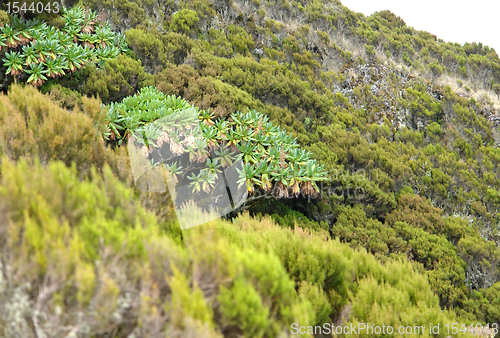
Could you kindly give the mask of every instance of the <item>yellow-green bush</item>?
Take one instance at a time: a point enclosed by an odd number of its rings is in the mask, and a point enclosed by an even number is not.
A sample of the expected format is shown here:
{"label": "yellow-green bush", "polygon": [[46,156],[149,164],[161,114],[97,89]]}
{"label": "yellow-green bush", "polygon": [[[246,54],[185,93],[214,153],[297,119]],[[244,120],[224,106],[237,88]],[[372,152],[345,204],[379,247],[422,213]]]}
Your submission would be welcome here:
{"label": "yellow-green bush", "polygon": [[197,12],[192,10],[187,9],[183,9],[173,15],[171,23],[169,29],[175,32],[182,33],[189,35],[192,29],[193,29],[198,25],[199,19]]}
{"label": "yellow-green bush", "polygon": [[[61,162],[50,161],[43,166],[36,159],[34,165],[29,165],[23,158],[15,163],[3,157],[0,176],[0,203],[2,207],[2,218],[0,226],[3,239],[0,243],[2,255],[7,255],[11,260],[1,262],[8,271],[19,271],[15,274],[8,272],[0,278],[2,304],[15,304],[16,299],[11,297],[10,291],[16,290],[27,298],[23,311],[39,323],[35,328],[37,335],[50,332],[67,332],[76,327],[79,311],[87,311],[86,321],[79,330],[86,332],[115,327],[114,321],[127,311],[128,306],[123,307],[120,301],[126,299],[127,285],[131,285],[145,256],[144,239],[157,232],[156,220],[132,201],[132,191],[128,190],[105,168],[103,178],[93,170],[92,179],[79,181],[76,167],[69,168]],[[20,332],[18,327],[9,324],[8,318],[15,315],[8,306],[0,311],[0,336],[16,336]],[[34,311],[43,311],[48,317],[39,317]],[[16,318],[25,326],[26,318]],[[24,333],[25,337],[34,336],[31,328],[31,333]],[[63,327],[70,324],[69,329]]]}
{"label": "yellow-green bush", "polygon": [[83,112],[76,109],[72,113],[60,107],[34,88],[13,85],[8,95],[0,95],[0,152],[15,160],[25,156],[39,159],[44,165],[51,160],[60,160],[69,165],[75,164],[80,173],[88,173],[91,166],[102,167],[105,161],[105,149],[101,131],[102,126],[95,126],[100,117],[99,102],[87,99],[83,101]]}
{"label": "yellow-green bush", "polygon": [[5,24],[10,22],[9,18],[9,14],[6,12],[2,10],[0,10],[0,27],[3,27]]}

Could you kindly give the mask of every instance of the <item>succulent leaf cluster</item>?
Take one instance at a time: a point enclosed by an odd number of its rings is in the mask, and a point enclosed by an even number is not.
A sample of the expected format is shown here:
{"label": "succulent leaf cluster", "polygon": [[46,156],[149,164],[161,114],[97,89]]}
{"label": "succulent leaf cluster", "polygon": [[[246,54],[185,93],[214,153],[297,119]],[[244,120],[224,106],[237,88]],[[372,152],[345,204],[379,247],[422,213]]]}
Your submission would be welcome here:
{"label": "succulent leaf cluster", "polygon": [[[220,170],[233,164],[235,160],[242,159],[243,167],[237,170],[239,174],[238,186],[245,185],[250,194],[254,193],[256,188],[266,192],[274,191],[277,198],[302,195],[315,195],[318,191],[317,182],[326,180],[326,170],[313,159],[310,153],[300,148],[295,138],[280,127],[272,124],[267,116],[254,110],[245,113],[235,112],[227,118],[216,118],[209,110],[200,110],[179,97],[165,95],[153,87],[142,88],[139,93],[116,104],[112,104],[108,107],[107,118],[108,131],[104,137],[121,145],[124,139],[141,146],[143,155],[152,161],[152,165],[160,164],[159,156],[155,156],[154,152],[166,147],[175,155],[188,157],[190,163],[203,163],[204,169],[196,173],[185,174],[189,167],[177,163],[168,163],[167,168],[174,177],[186,175],[194,192],[209,191],[215,177]],[[163,123],[156,123],[161,118]],[[136,138],[138,134],[144,136]]]}
{"label": "succulent leaf cluster", "polygon": [[124,36],[112,31],[108,22],[102,22],[96,13],[80,7],[76,7],[62,10],[65,25],[60,29],[49,25],[36,19],[28,20],[15,16],[11,16],[11,23],[0,28],[0,51],[3,55],[2,60],[7,73],[20,78],[24,73],[29,75],[26,82],[38,87],[50,78],[61,77],[68,73],[72,73],[89,64],[94,64],[117,57],[121,53],[128,49]]}

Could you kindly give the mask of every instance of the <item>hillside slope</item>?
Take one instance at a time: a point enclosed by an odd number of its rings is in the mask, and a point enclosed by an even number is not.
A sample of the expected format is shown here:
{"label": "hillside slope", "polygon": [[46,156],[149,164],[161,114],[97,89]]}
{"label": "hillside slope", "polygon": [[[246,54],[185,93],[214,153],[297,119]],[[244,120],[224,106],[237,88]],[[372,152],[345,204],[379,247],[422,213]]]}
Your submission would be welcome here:
{"label": "hillside slope", "polygon": [[[63,322],[74,324],[77,311],[89,311],[92,320],[74,328],[86,334],[152,336],[166,329],[172,337],[185,335],[271,337],[288,333],[292,319],[314,324],[343,321],[403,324],[450,322],[500,323],[500,165],[498,103],[500,64],[497,52],[479,44],[453,45],[407,26],[402,19],[384,11],[367,18],[349,10],[336,1],[231,1],[81,0],[64,2],[68,5],[79,4],[103,11],[111,22],[111,28],[124,33],[131,50],[62,77],[48,80],[38,89],[8,86],[13,79],[2,70],[3,95],[0,101],[0,153],[3,157],[1,193],[9,217],[3,223],[11,237],[2,243],[14,257],[27,257],[38,269],[18,280],[43,285],[43,275],[68,280],[78,292],[74,299],[61,288],[51,297],[45,310]],[[179,96],[201,110],[210,110],[219,122],[255,109],[297,138],[297,142],[329,172],[328,180],[319,185],[319,195],[248,204],[249,212],[231,223],[222,221],[182,234],[175,222],[169,194],[141,194],[133,185],[125,147],[101,137],[110,126],[109,107],[151,85],[165,94]],[[70,205],[64,206],[56,193],[52,199],[30,177],[31,170],[48,176],[58,190],[81,185]],[[3,289],[5,301],[17,305],[17,295],[25,300],[26,310],[36,305],[34,288]],[[50,248],[50,242],[71,244],[67,270],[51,272],[49,261],[65,246]],[[123,245],[118,271],[99,270],[95,260],[105,261],[106,250],[119,253]],[[103,206],[113,201],[110,208],[94,213],[88,203],[102,194]],[[37,331],[35,314],[31,321],[19,323],[25,332]],[[152,260],[172,256],[176,267],[159,265]],[[140,276],[129,270],[146,262],[152,265]],[[107,306],[115,306],[116,317],[99,317]],[[12,320],[9,310],[0,317],[0,328]],[[25,204],[31,195],[46,201],[38,205]],[[24,184],[33,185],[34,193],[15,190]],[[280,283],[269,288],[269,276],[274,276]],[[202,243],[207,230],[214,242]],[[63,320],[57,311],[71,309]],[[303,266],[295,255],[305,254]],[[50,330],[49,319],[40,330]],[[246,305],[239,310],[234,298]],[[7,196],[19,195],[15,204]],[[152,304],[160,296],[166,303]],[[12,162],[26,158],[30,164]],[[108,105],[101,112],[99,100]],[[144,289],[136,289],[138,279]],[[391,314],[405,312],[400,318]]]}

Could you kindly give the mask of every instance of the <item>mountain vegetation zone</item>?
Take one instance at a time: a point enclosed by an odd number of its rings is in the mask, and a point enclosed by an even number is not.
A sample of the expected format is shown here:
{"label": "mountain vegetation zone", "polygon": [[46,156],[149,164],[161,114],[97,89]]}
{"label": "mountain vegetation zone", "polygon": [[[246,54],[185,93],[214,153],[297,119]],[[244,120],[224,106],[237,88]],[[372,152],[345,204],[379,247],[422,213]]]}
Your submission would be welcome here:
{"label": "mountain vegetation zone", "polygon": [[[326,194],[310,203],[294,200],[275,203],[270,207],[263,203],[254,212],[268,213],[285,228],[299,226],[339,239],[356,248],[364,247],[382,263],[389,264],[409,259],[419,274],[425,275],[432,290],[438,297],[441,308],[450,309],[463,321],[498,322],[498,163],[495,129],[486,117],[492,106],[487,99],[479,100],[411,75],[394,67],[381,68],[373,57],[353,58],[351,52],[331,43],[340,24],[331,21],[331,32],[326,34],[314,27],[318,19],[287,33],[288,27],[267,15],[274,15],[265,4],[260,4],[263,12],[239,18],[232,6],[224,13],[216,2],[190,4],[170,4],[172,14],[156,30],[146,17],[136,22],[121,20],[129,25],[125,34],[135,55],[122,55],[107,61],[100,68],[88,67],[55,82],[50,80],[40,89],[64,107],[85,110],[81,104],[87,94],[99,95],[105,103],[118,102],[143,87],[153,84],[165,94],[179,95],[202,110],[209,109],[219,117],[228,117],[235,111],[257,110],[267,115],[272,122],[293,133],[299,143],[333,174],[327,184],[330,189],[364,188],[365,196],[360,200],[348,194]],[[335,71],[329,69],[319,52],[321,46],[332,48],[332,59],[341,61],[344,66]],[[349,17],[355,16],[359,20],[345,20],[349,30],[364,19],[335,3],[334,8]],[[206,29],[206,22],[215,17],[225,19],[223,27]],[[353,173],[359,168],[377,174],[367,178]],[[332,321],[339,312],[338,307],[327,314]],[[103,151],[112,161],[119,161],[107,150]],[[315,50],[310,44],[315,38],[319,47]],[[389,299],[377,301],[378,306],[384,306]],[[307,4],[307,13],[315,4]],[[357,318],[352,311],[349,320]],[[337,304],[329,298],[327,304]],[[224,331],[228,337],[235,333]],[[398,29],[390,33],[399,35]],[[205,297],[211,293],[203,291]]]}
{"label": "mountain vegetation zone", "polygon": [[[164,31],[138,26],[126,32],[132,48],[149,71],[153,72],[157,88],[167,93],[180,95],[203,109],[212,109],[217,115],[226,116],[233,110],[256,109],[296,134],[298,141],[335,175],[330,187],[346,192],[348,188],[364,188],[365,198],[360,202],[350,194],[330,194],[313,204],[297,203],[291,207],[318,221],[326,221],[334,233],[343,224],[338,221],[341,204],[350,209],[361,202],[366,216],[355,228],[364,228],[370,219],[387,226],[386,217],[398,207],[400,192],[415,193],[440,209],[441,218],[456,217],[464,219],[488,242],[498,242],[498,203],[493,201],[499,182],[496,158],[495,131],[483,112],[491,108],[490,102],[456,94],[450,87],[431,86],[423,79],[393,68],[380,71],[375,64],[367,67],[364,60],[352,58],[351,53],[334,46],[340,60],[344,60],[344,65],[338,72],[322,71],[321,58],[309,51],[307,39],[314,35],[314,30],[305,26],[283,40],[275,39],[277,45],[264,48],[265,56],[253,55],[255,44],[252,29],[275,35],[287,28],[267,19],[266,26],[257,27],[257,19],[247,21],[251,28],[228,24],[224,29],[209,29],[206,36],[198,20],[183,20],[183,16],[193,16],[193,8],[174,13],[171,21],[192,22],[192,27]],[[496,277],[482,277],[491,273],[471,271],[483,268],[472,262],[476,267],[457,276],[461,286],[457,288],[451,280],[436,280],[436,290],[440,290],[442,306],[461,307],[470,304],[471,290],[486,288],[498,277],[497,248],[483,265],[492,267],[491,274]],[[361,169],[378,173],[370,180],[352,173]],[[382,255],[402,254],[387,246]],[[450,298],[446,293],[453,288],[460,296]],[[340,237],[358,246],[358,240]],[[197,11],[199,21],[207,15]],[[364,73],[355,73],[364,65]],[[483,312],[469,308],[468,312]],[[466,252],[455,245],[457,251]],[[449,286],[440,287],[441,282]],[[408,220],[413,226],[418,224]]]}

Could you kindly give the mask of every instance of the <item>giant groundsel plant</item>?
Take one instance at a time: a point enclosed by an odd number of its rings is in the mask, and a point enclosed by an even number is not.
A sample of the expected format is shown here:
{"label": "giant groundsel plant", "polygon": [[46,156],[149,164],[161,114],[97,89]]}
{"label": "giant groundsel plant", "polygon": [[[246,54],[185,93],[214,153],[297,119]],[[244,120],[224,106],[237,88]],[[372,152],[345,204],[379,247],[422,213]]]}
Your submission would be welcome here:
{"label": "giant groundsel plant", "polygon": [[18,78],[37,87],[41,85],[48,79],[62,76],[68,73],[72,73],[89,64],[98,64],[107,59],[114,58],[128,49],[124,36],[112,31],[109,24],[90,10],[77,7],[68,9],[63,9],[62,13],[65,23],[60,30],[36,19],[28,20],[15,16],[11,16],[11,22],[0,28],[0,57],[6,73]]}
{"label": "giant groundsel plant", "polygon": [[[294,137],[269,121],[268,117],[254,110],[245,113],[235,112],[227,118],[216,118],[207,110],[200,110],[179,97],[165,95],[153,87],[146,87],[135,95],[126,98],[121,102],[107,107],[107,131],[104,136],[108,141],[121,145],[123,141],[132,142],[141,148],[142,155],[149,160],[152,167],[162,163],[176,181],[188,181],[193,193],[205,192],[209,194],[215,175],[238,160],[242,160],[243,165],[237,169],[239,175],[238,182],[239,187],[244,185],[250,195],[257,194],[257,189],[265,195],[272,193],[278,198],[316,194],[319,189],[316,183],[326,180],[326,170],[313,159],[310,153],[300,148]],[[174,161],[162,157],[162,149],[179,157]],[[163,123],[155,123],[161,118]]]}

